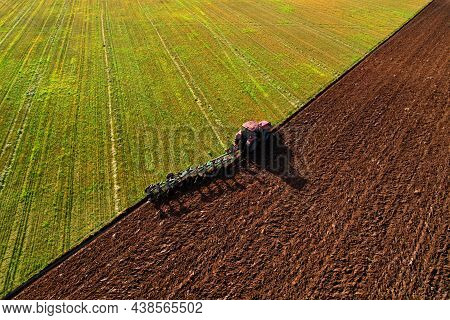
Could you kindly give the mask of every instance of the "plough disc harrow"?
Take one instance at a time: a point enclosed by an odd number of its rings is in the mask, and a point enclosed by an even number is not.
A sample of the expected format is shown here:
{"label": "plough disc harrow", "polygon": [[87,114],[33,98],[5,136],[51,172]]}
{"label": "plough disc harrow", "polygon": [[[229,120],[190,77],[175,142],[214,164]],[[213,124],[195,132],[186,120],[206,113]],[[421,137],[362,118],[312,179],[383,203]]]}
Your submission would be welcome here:
{"label": "plough disc harrow", "polygon": [[194,185],[206,178],[211,178],[215,177],[223,170],[225,170],[237,161],[240,157],[240,151],[231,149],[231,150],[224,154],[201,165],[194,167],[190,167],[183,171],[173,174],[169,174],[166,179],[167,180],[148,186],[145,190],[149,201],[157,200],[168,196],[173,191],[188,185]]}

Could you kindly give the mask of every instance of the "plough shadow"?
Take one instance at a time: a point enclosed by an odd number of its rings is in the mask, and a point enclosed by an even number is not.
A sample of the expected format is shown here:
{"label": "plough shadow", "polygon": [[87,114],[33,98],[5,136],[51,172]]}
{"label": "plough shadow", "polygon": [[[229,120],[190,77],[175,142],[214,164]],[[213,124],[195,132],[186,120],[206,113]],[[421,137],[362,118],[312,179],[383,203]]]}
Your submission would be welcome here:
{"label": "plough shadow", "polygon": [[228,168],[223,168],[216,173],[189,185],[184,185],[174,192],[166,196],[154,201],[152,201],[159,214],[160,218],[165,218],[169,216],[180,216],[194,210],[194,208],[188,207],[185,202],[186,197],[191,197],[197,194],[202,202],[209,203],[216,199],[221,195],[228,191],[235,191],[245,189],[245,186],[236,179],[236,175],[241,169],[240,164],[236,163]]}

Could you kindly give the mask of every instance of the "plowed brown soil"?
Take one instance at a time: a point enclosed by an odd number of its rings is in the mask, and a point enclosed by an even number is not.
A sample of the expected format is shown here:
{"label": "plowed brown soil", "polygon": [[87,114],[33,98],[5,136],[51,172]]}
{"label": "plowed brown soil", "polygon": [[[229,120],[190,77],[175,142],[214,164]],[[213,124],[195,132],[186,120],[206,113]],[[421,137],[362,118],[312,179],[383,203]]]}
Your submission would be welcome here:
{"label": "plowed brown soil", "polygon": [[[292,155],[290,166],[293,176],[289,178],[254,165],[228,180],[220,180],[182,195],[158,209],[150,204],[143,205],[74,255],[23,290],[17,298],[47,299],[140,298],[152,299],[249,298],[448,298],[449,164],[449,41],[450,1],[436,0],[397,34],[310,105],[283,125],[280,130]],[[159,218],[157,210],[167,211],[171,215],[164,219]]]}

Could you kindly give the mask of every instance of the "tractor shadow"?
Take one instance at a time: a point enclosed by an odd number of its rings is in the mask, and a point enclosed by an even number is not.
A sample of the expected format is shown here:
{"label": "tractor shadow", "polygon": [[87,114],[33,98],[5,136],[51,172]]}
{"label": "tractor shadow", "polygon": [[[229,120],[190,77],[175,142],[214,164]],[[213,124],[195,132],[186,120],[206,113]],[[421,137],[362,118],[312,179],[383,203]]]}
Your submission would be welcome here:
{"label": "tractor shadow", "polygon": [[253,155],[246,160],[247,165],[251,163],[257,166],[260,170],[264,170],[281,178],[285,183],[298,190],[302,189],[306,185],[307,180],[299,174],[295,167],[293,159],[294,159],[294,155],[292,151],[284,142],[282,135],[276,132],[270,136],[268,141]]}

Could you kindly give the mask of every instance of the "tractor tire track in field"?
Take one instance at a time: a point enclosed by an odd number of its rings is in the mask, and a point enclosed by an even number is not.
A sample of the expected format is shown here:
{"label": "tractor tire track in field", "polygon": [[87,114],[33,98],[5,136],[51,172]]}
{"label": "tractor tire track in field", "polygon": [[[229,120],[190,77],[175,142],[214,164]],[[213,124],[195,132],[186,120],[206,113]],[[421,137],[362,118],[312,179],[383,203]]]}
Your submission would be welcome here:
{"label": "tractor tire track in field", "polygon": [[[1,50],[0,63],[4,63],[6,55],[10,52],[10,51],[19,41],[26,33],[30,26],[33,21],[33,18],[40,15],[40,11],[45,9],[45,0],[41,0],[36,6],[32,12],[27,16],[27,20],[22,23],[21,26],[20,30],[17,30],[15,37],[6,43],[8,47]],[[55,1],[52,6],[53,7],[55,3]]]}
{"label": "tractor tire track in field", "polygon": [[[328,41],[333,42],[340,45],[342,47],[346,47],[349,51],[353,51],[356,49],[355,48],[344,42],[327,34],[322,32],[313,26],[303,23],[302,24],[298,24],[298,26],[301,26],[304,30],[308,30],[311,34],[313,34],[315,38],[320,38],[325,39]],[[266,23],[266,26],[270,26],[272,30],[278,30],[280,34],[281,33],[286,32],[285,30],[278,28],[284,24],[275,23],[271,22],[272,23]],[[273,15],[274,11],[267,7],[265,11],[267,15]],[[364,51],[359,51],[358,53],[362,56],[364,55]],[[248,18],[250,18],[250,16],[244,13],[244,15]],[[314,47],[313,48],[317,50],[318,48]],[[272,20],[268,19],[266,20],[270,21]]]}
{"label": "tractor tire track in field", "polygon": [[[39,159],[29,167],[34,168],[40,168],[37,170],[32,170],[29,178],[25,180],[31,180],[25,190],[31,192],[28,209],[23,213],[28,217],[29,221],[27,224],[25,237],[20,249],[23,253],[18,260],[28,258],[30,253],[36,253],[35,246],[39,243],[39,239],[42,235],[39,230],[45,216],[41,215],[37,217],[33,215],[32,208],[41,207],[41,202],[44,198],[36,196],[41,185],[45,183],[45,177],[48,177],[49,167],[42,165],[53,151],[53,146],[49,142],[54,134],[53,129],[56,122],[52,116],[48,115],[41,123],[38,128],[45,127],[44,133],[41,138],[35,138],[34,140],[39,142],[42,146]],[[68,44],[73,27],[74,19],[74,13],[76,5],[76,0],[72,0],[68,3],[68,7],[64,11],[65,18],[61,25],[59,34],[57,35],[57,39],[62,41],[60,46],[52,46],[55,48],[52,56],[55,57],[54,62],[48,70],[48,74],[54,75],[58,73],[61,78],[65,77],[60,70],[64,62]],[[70,240],[71,210],[64,212],[64,229],[65,233],[62,237],[62,242]],[[17,274],[30,274],[34,271],[33,266],[29,264],[25,266],[19,263],[14,280],[17,279]],[[51,95],[47,95],[41,107],[43,111],[48,109],[53,101]],[[73,198],[68,197],[68,202],[73,201]],[[71,245],[66,242],[66,250]]]}
{"label": "tractor tire track in field", "polygon": [[[10,170],[15,161],[20,144],[25,130],[28,123],[28,116],[31,109],[36,91],[37,91],[42,80],[42,61],[48,48],[51,48],[55,39],[55,34],[52,34],[47,41],[46,45],[43,50],[39,61],[36,68],[34,70],[34,74],[31,83],[26,92],[24,101],[15,118],[11,128],[15,127],[16,123],[19,119],[18,116],[21,112],[23,108],[25,109],[23,118],[20,124],[18,131],[19,132],[15,141],[12,154],[8,159],[0,174],[0,194],[5,188],[7,179],[11,170]],[[56,23],[55,32],[57,32],[62,23],[63,18],[61,19],[63,10],[61,10],[58,17],[59,17]],[[2,149],[2,153],[0,155],[0,160],[6,148],[5,148],[8,143],[6,141]],[[63,9],[66,6],[62,6]],[[49,50],[48,54],[50,54]]]}
{"label": "tractor tire track in field", "polygon": [[[8,141],[8,140],[13,128],[16,126],[18,116],[25,105],[26,104],[22,104],[21,108],[19,110],[16,114],[14,120],[9,129],[3,146],[0,155],[0,160],[3,155]],[[3,190],[4,184],[8,174],[9,174],[8,167],[7,165],[2,172],[0,176],[0,194]],[[4,232],[2,237],[0,239],[0,243],[4,243],[5,239],[4,237],[9,236],[9,232]],[[4,219],[6,219],[6,216],[2,216],[0,220],[1,224],[5,226],[8,225]],[[1,248],[0,249],[0,258],[5,254],[6,246]],[[34,47],[35,43],[33,43],[27,55],[27,60],[32,51]],[[48,22],[48,17],[41,29],[40,35],[43,31]],[[43,57],[47,47],[48,43],[47,44],[42,51],[41,58],[40,62]],[[37,66],[33,71],[33,74],[37,74],[36,73],[40,64],[39,62]],[[9,91],[14,84],[15,81],[11,84],[8,90]],[[20,70],[21,70],[25,64],[25,62],[23,63]],[[1,102],[0,105],[1,107]],[[11,226],[10,229],[11,231]],[[0,265],[1,267],[1,262]]]}
{"label": "tractor tire track in field", "polygon": [[[2,147],[0,154],[0,161],[5,154],[7,147],[12,146],[8,142],[13,131],[13,129],[17,127],[17,122],[20,121],[20,115],[24,109],[23,119],[20,123],[18,130],[18,134],[15,140],[12,154],[6,161],[5,165],[0,173],[0,194],[6,185],[6,181],[9,175],[11,166],[12,166],[16,158],[18,149],[25,129],[28,121],[28,115],[32,105],[34,96],[41,82],[42,78],[41,73],[43,59],[48,48],[51,47],[55,39],[54,32],[48,39],[37,64],[33,72],[33,77],[30,83],[31,83],[26,92],[24,101],[18,110],[11,124],[4,141]],[[44,30],[50,16],[50,13],[41,30],[41,35]],[[58,26],[60,16],[61,18],[62,9],[59,13],[58,18],[55,25]],[[14,82],[9,87],[8,91],[12,89]],[[34,42],[29,53],[30,54],[35,44]],[[2,100],[2,104],[6,96],[6,94]],[[58,31],[56,26],[55,32]],[[20,68],[22,69],[25,64]]]}
{"label": "tractor tire track in field", "polygon": [[[81,33],[82,42],[80,45],[80,49],[78,59],[79,63],[77,69],[77,93],[73,101],[74,115],[73,127],[70,131],[71,136],[70,147],[70,163],[67,177],[68,189],[67,191],[68,195],[65,207],[64,232],[62,243],[62,252],[68,251],[71,245],[72,223],[72,216],[74,197],[74,187],[75,167],[77,163],[77,150],[78,128],[78,121],[80,112],[82,85],[83,87],[83,73],[85,64],[84,63],[86,51],[86,40],[82,37],[86,34],[87,22],[86,20],[82,25]],[[61,74],[62,72],[62,66],[61,68]]]}
{"label": "tractor tire track in field", "polygon": [[[283,46],[298,54],[300,54],[304,57],[313,65],[319,67],[319,68],[328,72],[333,72],[330,68],[322,63],[321,64],[313,54],[322,51],[313,45],[313,44],[291,34],[282,28],[279,28],[280,25],[276,23],[272,23],[271,26],[275,27],[275,29],[270,31],[276,35],[280,42]],[[227,8],[230,15],[234,16],[238,14],[243,18],[238,19],[244,21],[250,19],[254,21],[255,25],[264,26],[264,24],[253,19],[249,16],[241,12],[236,11],[231,8]],[[294,38],[294,43],[301,43],[304,47],[300,46],[292,48],[284,42],[290,38]],[[255,39],[250,36],[248,36],[253,42],[263,50],[265,50],[274,54],[269,48],[263,45]],[[334,61],[335,62],[340,62],[334,57],[328,56],[328,62]],[[294,70],[298,69],[288,61],[285,62]],[[236,23],[233,21],[231,21],[223,17],[227,22],[231,24]],[[287,36],[287,39],[279,36],[283,34]],[[303,49],[305,48],[309,49],[310,51]]]}
{"label": "tractor tire track in field", "polygon": [[[137,2],[143,11],[146,18],[151,24],[167,54],[175,66],[177,70],[182,77],[186,85],[194,99],[197,105],[204,116],[215,135],[222,148],[227,147],[219,131],[218,124],[220,128],[222,125],[219,120],[220,119],[215,118],[213,123],[208,114],[208,110],[214,114],[213,108],[206,97],[202,90],[196,85],[191,73],[181,60],[176,53],[172,53],[166,41],[160,32],[158,28],[151,17],[149,17],[146,10],[142,6],[139,0]],[[197,95],[196,90],[202,98],[202,99]]]}
{"label": "tractor tire track in field", "polygon": [[101,18],[101,30],[103,45],[105,66],[107,78],[108,111],[110,132],[111,154],[112,177],[113,179],[113,192],[114,212],[118,213],[120,209],[120,203],[119,194],[120,187],[118,183],[118,166],[116,157],[117,153],[116,138],[116,134],[114,120],[114,116],[112,102],[112,82],[111,67],[109,62],[108,53],[108,43],[106,39],[105,33],[105,29],[104,16],[107,9],[107,1],[105,1],[103,6],[102,6],[100,18]]}
{"label": "tractor tire track in field", "polygon": [[[11,2],[5,0],[1,0],[0,3],[0,13],[3,13],[3,16],[0,16],[0,27],[3,27],[10,17],[16,15],[18,10],[17,9],[21,7],[26,1],[27,0],[17,1],[13,3],[15,4],[11,4]],[[3,7],[9,6],[9,8],[7,9]]]}
{"label": "tractor tire track in field", "polygon": [[[60,230],[64,230],[64,231],[61,237],[62,247],[62,251],[69,250],[71,243],[72,215],[74,196],[73,192],[74,186],[74,174],[76,162],[76,143],[78,128],[78,118],[80,103],[79,89],[83,83],[79,71],[83,68],[83,64],[80,64],[77,73],[78,85],[77,95],[75,95],[72,108],[75,109],[74,114],[75,114],[73,123],[73,127],[70,131],[71,139],[69,144],[70,148],[69,157],[70,159],[67,171],[67,192],[68,196],[64,207],[64,214],[60,215],[63,217],[63,226]],[[67,11],[68,21],[64,29],[65,30],[64,34],[61,38],[62,42],[58,53],[55,53],[56,59],[53,73],[58,74],[58,78],[63,79],[64,75],[63,69],[66,61],[67,51],[69,47],[69,43],[74,30],[74,26],[76,6],[76,1],[71,1],[71,10]],[[81,59],[83,58],[84,50],[84,41],[82,46],[80,46],[80,51]],[[84,33],[84,28],[81,32],[82,37]],[[33,236],[37,236],[35,232]],[[38,241],[32,241],[33,243]]]}
{"label": "tractor tire track in field", "polygon": [[[43,168],[37,171],[32,171],[34,166],[30,164],[35,161],[41,161],[41,157],[44,152],[38,151],[32,154],[26,175],[23,182],[29,181],[22,188],[23,202],[20,206],[23,212],[21,218],[16,220],[19,226],[9,228],[11,232],[4,232],[4,236],[9,236],[9,240],[15,243],[8,248],[13,247],[10,259],[3,259],[0,267],[9,260],[9,264],[4,281],[4,288],[12,287],[17,270],[19,257],[22,255],[22,250],[28,224],[29,215],[31,207],[33,191],[33,187],[37,180],[29,176],[37,176]],[[19,130],[19,133],[14,146],[14,150],[6,165],[2,173],[3,184],[0,193],[4,192],[9,174],[16,159],[17,153],[24,134],[29,123],[29,116],[35,95],[42,81],[44,69],[49,66],[41,63],[47,53],[47,58],[51,55],[54,42],[64,23],[68,0],[62,5],[55,23],[53,32],[48,39],[41,55],[40,59],[34,72],[34,76],[27,91],[25,100],[23,104],[25,108],[25,114]],[[47,132],[51,123],[47,123],[45,132]],[[46,145],[45,141],[48,136],[46,133],[46,137],[43,141],[43,145]],[[6,246],[0,256],[5,254]],[[12,235],[11,230],[16,230]],[[3,243],[6,239],[1,239]]]}
{"label": "tractor tire track in field", "polygon": [[[36,40],[30,46],[30,48],[25,56],[21,65],[15,73],[15,75],[9,86],[7,90],[3,96],[0,101],[0,108],[2,107],[6,99],[10,93],[19,78],[24,67],[27,63],[36,45]],[[8,145],[8,141],[13,130],[17,122],[17,120],[22,110],[21,106],[17,111],[11,124],[9,127],[4,139],[2,142],[2,145],[0,153],[0,161],[3,156]],[[38,39],[42,35],[54,8],[52,5],[52,9],[48,16],[39,33],[37,37]],[[0,175],[0,190],[2,183],[2,178]],[[2,62],[8,50],[6,50],[4,56],[1,58]],[[27,24],[31,22],[33,16],[31,16]],[[23,28],[24,31],[27,28]],[[37,66],[35,70],[39,67]]]}
{"label": "tractor tire track in field", "polygon": [[[291,154],[290,168],[294,174],[290,178],[254,165],[241,170],[232,178],[212,181],[207,185],[177,194],[161,205],[143,204],[79,250],[11,296],[20,299],[262,299],[448,299],[448,215],[450,203],[448,178],[450,138],[448,132],[450,118],[448,80],[450,72],[447,60],[449,46],[445,32],[450,15],[450,0],[435,0],[407,25],[306,107],[278,128]],[[168,218],[160,219],[159,212],[166,214]],[[80,278],[80,271],[89,276]],[[305,173],[305,160],[309,167]]]}
{"label": "tractor tire track in field", "polygon": [[[217,25],[215,27],[217,31],[214,31],[208,24],[215,25],[214,22],[207,20],[199,15],[194,13],[197,19],[213,36],[217,40],[221,43],[231,51],[233,55],[243,62],[250,70],[254,70],[260,76],[286,100],[290,104],[297,109],[301,105],[300,100],[295,94],[290,91],[282,86],[265,70],[252,59],[248,58],[246,54],[242,52],[242,50],[232,43],[230,41],[223,33]],[[189,7],[183,2],[179,2],[187,9],[189,10]],[[195,8],[198,12],[199,9],[196,6]],[[281,112],[277,109],[278,113]]]}
{"label": "tractor tire track in field", "polygon": [[3,43],[9,36],[19,24],[22,20],[28,13],[33,7],[33,6],[37,1],[38,0],[34,0],[24,12],[16,21],[12,26],[8,32],[6,34],[0,41],[0,47]]}

